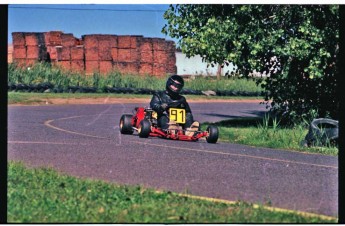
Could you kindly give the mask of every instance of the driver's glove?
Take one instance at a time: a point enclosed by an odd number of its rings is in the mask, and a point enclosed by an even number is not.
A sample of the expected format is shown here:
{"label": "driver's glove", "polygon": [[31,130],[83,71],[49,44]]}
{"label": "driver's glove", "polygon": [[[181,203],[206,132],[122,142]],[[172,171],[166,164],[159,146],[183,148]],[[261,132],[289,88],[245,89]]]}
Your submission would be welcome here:
{"label": "driver's glove", "polygon": [[164,112],[166,110],[168,105],[166,103],[162,103],[164,104],[161,104],[161,108]]}

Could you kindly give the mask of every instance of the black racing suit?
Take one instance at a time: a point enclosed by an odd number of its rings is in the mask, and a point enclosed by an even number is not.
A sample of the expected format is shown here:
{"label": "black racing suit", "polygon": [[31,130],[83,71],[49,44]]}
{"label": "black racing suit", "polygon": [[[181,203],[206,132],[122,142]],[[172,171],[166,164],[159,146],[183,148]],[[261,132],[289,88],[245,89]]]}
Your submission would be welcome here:
{"label": "black racing suit", "polygon": [[171,95],[166,91],[159,91],[155,93],[154,93],[150,103],[150,107],[155,111],[157,112],[158,118],[158,126],[162,129],[168,129],[169,117],[168,118],[169,112],[167,107],[165,110],[162,108],[162,104],[166,104],[168,105],[174,101],[178,101],[180,103],[177,108],[181,108],[186,110],[186,122],[183,127],[185,129],[190,127],[194,121],[192,113],[188,103],[187,102],[184,96],[179,95],[179,94],[175,95]]}

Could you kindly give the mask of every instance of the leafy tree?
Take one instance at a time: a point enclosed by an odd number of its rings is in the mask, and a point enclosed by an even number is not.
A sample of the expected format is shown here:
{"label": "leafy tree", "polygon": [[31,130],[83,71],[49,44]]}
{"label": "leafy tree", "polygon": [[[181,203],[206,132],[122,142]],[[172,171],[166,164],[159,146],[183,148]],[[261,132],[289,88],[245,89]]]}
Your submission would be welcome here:
{"label": "leafy tree", "polygon": [[187,56],[201,55],[206,62],[224,64],[231,62],[235,64],[238,69],[237,73],[249,76],[251,72],[256,71],[268,75],[266,79],[259,80],[258,84],[265,88],[265,101],[270,101],[272,111],[286,117],[292,122],[302,118],[310,116],[311,112],[317,112],[319,117],[327,117],[338,118],[339,101],[336,92],[336,75],[337,71],[336,62],[339,46],[339,5],[175,5],[171,5],[164,15],[168,23],[162,28],[163,33],[179,40],[178,45]]}

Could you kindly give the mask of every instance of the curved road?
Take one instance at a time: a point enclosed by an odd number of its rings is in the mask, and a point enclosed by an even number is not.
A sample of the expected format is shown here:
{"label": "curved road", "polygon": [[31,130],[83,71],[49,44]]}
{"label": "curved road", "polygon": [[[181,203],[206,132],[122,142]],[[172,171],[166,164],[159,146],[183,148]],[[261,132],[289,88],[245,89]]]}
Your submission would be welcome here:
{"label": "curved road", "polygon": [[[226,143],[209,144],[205,141],[193,142],[174,141],[155,138],[142,139],[135,135],[121,135],[117,124],[122,114],[131,112],[135,106],[145,106],[145,104],[119,104],[79,105],[19,106],[8,106],[8,160],[22,161],[31,167],[50,166],[62,172],[75,176],[100,179],[120,184],[132,184],[201,196],[224,199],[233,201],[242,200],[255,203],[265,204],[269,202],[274,207],[308,212],[332,216],[338,216],[338,157],[252,147]],[[245,116],[253,117],[264,113],[265,107],[256,103],[190,103],[196,120],[213,122],[221,120]]]}

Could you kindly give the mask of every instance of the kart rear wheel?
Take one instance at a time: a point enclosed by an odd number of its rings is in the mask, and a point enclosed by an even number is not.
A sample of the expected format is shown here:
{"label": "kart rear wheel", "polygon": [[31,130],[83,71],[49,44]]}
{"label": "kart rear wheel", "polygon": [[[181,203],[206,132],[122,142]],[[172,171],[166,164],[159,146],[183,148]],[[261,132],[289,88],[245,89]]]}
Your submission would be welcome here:
{"label": "kart rear wheel", "polygon": [[209,143],[216,143],[218,139],[219,132],[217,127],[212,125],[211,125],[207,127],[208,136],[206,136],[206,141]]}
{"label": "kart rear wheel", "polygon": [[121,134],[133,134],[134,131],[132,126],[131,124],[131,120],[133,116],[129,114],[124,114],[126,115],[122,115],[120,121],[119,126]]}
{"label": "kart rear wheel", "polygon": [[149,137],[149,135],[151,131],[151,124],[147,119],[146,121],[145,119],[141,121],[139,125],[138,132],[140,138],[145,138]]}

